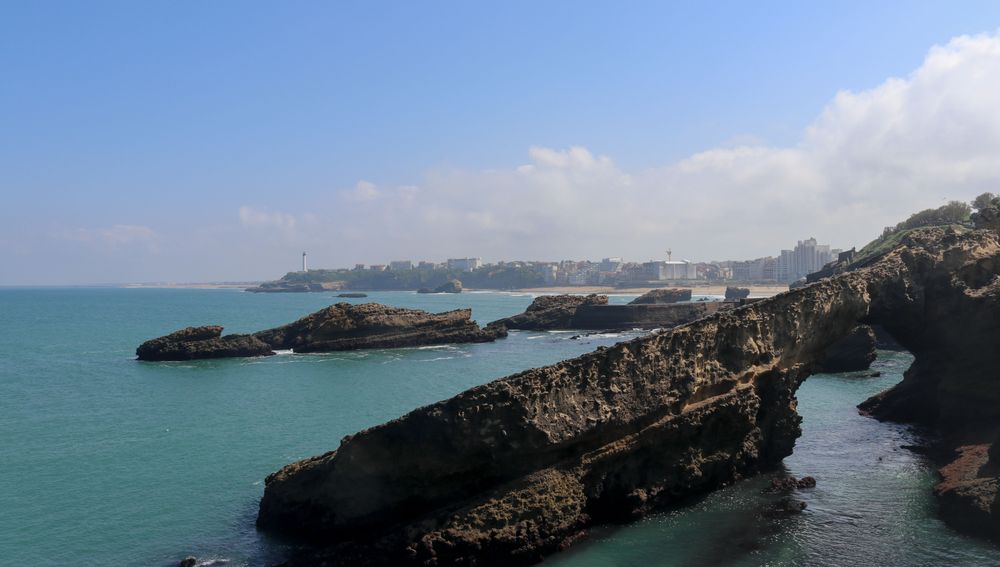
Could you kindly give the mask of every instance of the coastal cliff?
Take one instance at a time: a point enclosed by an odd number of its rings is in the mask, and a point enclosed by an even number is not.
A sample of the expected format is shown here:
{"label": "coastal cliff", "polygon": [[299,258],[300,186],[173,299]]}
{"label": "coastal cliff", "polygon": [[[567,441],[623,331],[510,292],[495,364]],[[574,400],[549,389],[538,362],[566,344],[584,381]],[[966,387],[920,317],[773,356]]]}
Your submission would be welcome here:
{"label": "coastal cliff", "polygon": [[393,307],[375,303],[357,304],[337,303],[286,325],[248,335],[221,336],[222,326],[191,327],[143,343],[136,351],[138,360],[161,361],[272,355],[274,350],[292,350],[296,352],[321,352],[376,348],[394,348],[453,343],[488,342],[506,336],[506,329],[501,326],[482,328],[471,319],[471,309],[463,309],[435,314],[420,310]]}
{"label": "coastal cliff", "polygon": [[[794,395],[799,384],[823,362],[833,347],[862,323],[879,323],[917,357],[901,385],[865,405],[865,410],[885,419],[925,420],[943,432],[994,430],[1000,418],[1000,384],[994,375],[1000,352],[992,346],[1000,332],[1000,243],[995,232],[924,229],[908,235],[899,245],[865,267],[813,283],[802,288],[547,367],[530,370],[480,386],[387,423],[344,438],[336,451],[294,463],[267,477],[258,517],[259,528],[304,537],[320,546],[295,566],[323,559],[333,564],[410,565],[516,565],[533,563],[573,542],[590,525],[634,518],[771,467],[791,453],[800,430]],[[974,486],[951,501],[957,510],[980,510],[986,532],[997,534],[994,467],[963,467],[962,487]],[[988,446],[979,448],[974,463],[996,463]]]}

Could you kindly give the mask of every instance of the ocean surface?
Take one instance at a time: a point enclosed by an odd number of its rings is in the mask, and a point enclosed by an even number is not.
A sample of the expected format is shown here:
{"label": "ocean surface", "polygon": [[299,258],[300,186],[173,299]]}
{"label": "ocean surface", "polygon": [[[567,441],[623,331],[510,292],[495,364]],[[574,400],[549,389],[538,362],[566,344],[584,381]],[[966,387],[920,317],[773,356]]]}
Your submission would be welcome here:
{"label": "ocean surface", "polygon": [[[141,363],[133,359],[139,342],[193,324],[223,324],[228,332],[248,332],[282,324],[337,301],[373,301],[437,311],[469,306],[480,323],[520,312],[531,302],[531,296],[499,293],[425,295],[403,292],[370,293],[368,299],[344,300],[329,294],[253,294],[232,290],[124,289],[0,289],[0,559],[4,565],[169,566],[188,555],[238,566],[258,566],[277,561],[289,550],[255,531],[253,524],[265,476],[292,461],[334,449],[343,436],[509,373],[565,359],[636,335],[596,334],[574,339],[571,332],[515,332],[497,343],[180,363]],[[745,481],[630,525],[597,529],[584,543],[543,563],[555,566],[834,565],[1000,565],[1000,549],[956,534],[934,517],[934,471],[924,459],[900,446],[921,443],[920,432],[858,416],[854,404],[898,381],[911,360],[905,353],[882,352],[876,364],[883,376],[820,375],[809,378],[798,392],[805,433],[784,465],[790,475],[817,477],[818,487],[793,495],[809,507],[798,515],[777,512],[778,497],[765,492],[770,476]]]}

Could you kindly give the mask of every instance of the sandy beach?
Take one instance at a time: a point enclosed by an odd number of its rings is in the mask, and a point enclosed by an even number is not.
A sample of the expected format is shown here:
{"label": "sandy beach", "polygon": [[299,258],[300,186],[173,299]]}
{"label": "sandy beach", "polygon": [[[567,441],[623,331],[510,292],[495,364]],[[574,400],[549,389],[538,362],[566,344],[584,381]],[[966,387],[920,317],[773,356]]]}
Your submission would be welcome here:
{"label": "sandy beach", "polygon": [[[622,288],[607,286],[553,286],[549,287],[528,288],[516,290],[525,293],[548,294],[589,294],[593,293],[604,294],[642,294],[655,289],[662,289],[662,287],[638,287]],[[751,297],[769,297],[789,290],[788,286],[779,284],[752,284],[738,287],[749,287]],[[691,288],[694,295],[725,295],[726,285],[705,285],[703,286],[675,286],[681,288]]]}

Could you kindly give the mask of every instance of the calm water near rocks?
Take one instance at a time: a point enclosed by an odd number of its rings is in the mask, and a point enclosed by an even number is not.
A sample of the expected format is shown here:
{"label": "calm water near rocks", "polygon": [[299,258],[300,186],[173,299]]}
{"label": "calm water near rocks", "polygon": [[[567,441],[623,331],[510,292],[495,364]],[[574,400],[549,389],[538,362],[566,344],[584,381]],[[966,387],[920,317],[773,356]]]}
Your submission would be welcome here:
{"label": "calm water near rocks", "polygon": [[[230,290],[88,289],[4,289],[0,297],[0,558],[15,565],[172,565],[185,555],[228,560],[230,565],[267,565],[288,550],[256,533],[253,523],[265,476],[288,462],[335,448],[343,436],[503,375],[574,356],[636,335],[600,333],[571,341],[575,333],[516,332],[496,343],[181,363],[138,363],[133,349],[142,341],[191,324],[224,324],[227,332],[247,332],[285,323],[336,301],[373,302],[438,311],[469,306],[480,323],[523,311],[531,296],[499,293],[425,295],[403,292],[370,293],[366,299],[336,299],[333,294],[251,294]],[[577,547],[544,563],[558,566],[791,565],[1000,565],[1000,549],[956,534],[935,518],[930,490],[936,475],[925,459],[899,446],[921,442],[917,432],[858,416],[854,404],[898,381],[911,360],[907,354],[882,352],[877,363],[881,378],[827,374],[811,377],[798,392],[805,433],[784,463],[789,474],[816,476],[819,486],[793,495],[809,505],[801,515],[775,513],[776,497],[764,492],[768,476],[738,483],[671,512],[657,514],[630,526],[602,528]]]}

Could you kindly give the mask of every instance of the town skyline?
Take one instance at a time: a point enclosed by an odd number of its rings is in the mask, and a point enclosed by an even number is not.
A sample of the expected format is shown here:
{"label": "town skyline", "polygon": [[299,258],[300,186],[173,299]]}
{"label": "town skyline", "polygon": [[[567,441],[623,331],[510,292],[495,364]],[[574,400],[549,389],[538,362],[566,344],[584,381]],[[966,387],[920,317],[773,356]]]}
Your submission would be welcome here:
{"label": "town skyline", "polygon": [[632,282],[700,280],[713,281],[752,281],[790,283],[801,279],[834,260],[844,250],[820,243],[813,237],[797,241],[793,248],[783,249],[775,256],[764,256],[748,260],[720,260],[694,261],[686,259],[673,260],[671,248],[665,250],[666,260],[651,259],[644,261],[629,260],[622,256],[608,256],[600,260],[582,259],[545,260],[521,258],[501,259],[486,262],[480,257],[451,258],[438,262],[425,260],[399,259],[370,264],[360,263],[350,266],[306,268],[307,251],[302,251],[302,267],[298,272],[398,271],[421,270],[447,270],[465,272],[491,267],[526,266],[543,274],[546,285],[599,285]]}

